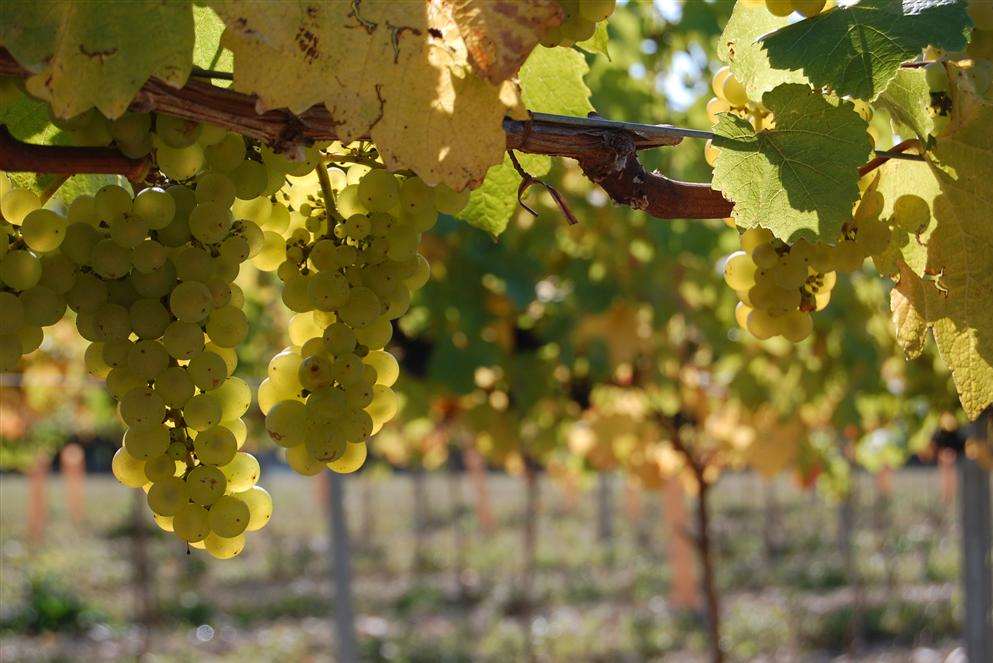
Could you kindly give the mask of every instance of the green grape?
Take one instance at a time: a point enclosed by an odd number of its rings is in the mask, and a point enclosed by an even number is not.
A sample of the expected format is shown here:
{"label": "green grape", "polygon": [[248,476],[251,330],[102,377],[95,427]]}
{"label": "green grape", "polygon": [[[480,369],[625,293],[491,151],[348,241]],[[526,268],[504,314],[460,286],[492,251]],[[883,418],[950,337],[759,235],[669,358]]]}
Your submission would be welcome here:
{"label": "green grape", "polygon": [[101,340],[96,330],[95,317],[95,312],[79,311],[76,317],[76,325],[77,331],[83,339],[93,342]]}
{"label": "green grape", "polygon": [[129,308],[129,318],[131,328],[138,337],[144,339],[157,339],[162,337],[171,321],[169,313],[158,299],[143,298],[135,301]]}
{"label": "green grape", "polygon": [[373,423],[373,433],[377,432],[383,425],[394,417],[398,411],[399,407],[399,400],[395,393],[388,387],[381,385],[375,385],[373,388],[373,402],[364,409],[372,419]]}
{"label": "green grape", "polygon": [[757,248],[762,245],[771,243],[775,238],[772,232],[765,228],[756,227],[748,229],[741,235],[740,242],[743,250],[750,254],[754,253]]}
{"label": "green grape", "polygon": [[52,251],[59,247],[64,238],[67,225],[65,219],[51,210],[43,209],[38,209],[29,213],[24,217],[21,229],[21,235],[26,245],[33,251],[43,253]]}
{"label": "green grape", "polygon": [[105,379],[112,368],[104,362],[102,355],[104,344],[99,342],[89,344],[84,353],[84,364],[88,373],[98,378]]}
{"label": "green grape", "polygon": [[286,459],[288,464],[293,471],[304,476],[314,476],[320,473],[324,469],[325,465],[311,456],[305,443],[286,449]]}
{"label": "green grape", "polygon": [[348,301],[350,289],[348,283],[342,275],[335,272],[318,272],[307,284],[307,295],[310,301],[320,310],[329,311],[337,309]]}
{"label": "green grape", "polygon": [[158,481],[162,481],[171,477],[178,476],[177,471],[177,461],[165,454],[163,454],[146,461],[144,468],[145,474],[148,481],[154,483]]}
{"label": "green grape", "polygon": [[130,216],[125,216],[111,221],[109,230],[111,239],[120,246],[126,249],[133,249],[144,241],[148,233],[148,229],[147,225],[143,220]]}
{"label": "green grape", "polygon": [[198,143],[204,146],[214,145],[222,141],[228,135],[228,130],[223,127],[209,123],[200,123],[201,130],[200,135],[197,140]]}
{"label": "green grape", "polygon": [[0,334],[0,372],[9,371],[15,371],[22,355],[22,344],[18,334]]}
{"label": "green grape", "polygon": [[230,559],[240,554],[244,547],[245,543],[245,538],[244,533],[232,538],[222,537],[212,531],[204,540],[205,548],[209,554],[218,559]]}
{"label": "green grape", "polygon": [[132,255],[133,264],[136,270],[145,274],[151,273],[163,267],[168,257],[168,251],[163,245],[156,241],[151,239],[144,239],[134,247],[134,251]]}
{"label": "green grape", "polygon": [[332,427],[321,421],[309,422],[305,435],[304,447],[309,457],[315,461],[323,463],[336,459],[344,452],[346,441],[343,426]]}
{"label": "green grape", "polygon": [[186,246],[174,253],[171,260],[175,267],[177,276],[184,281],[194,281],[205,282],[212,278],[214,271],[213,263],[210,254],[202,248],[194,246]]}
{"label": "green grape", "polygon": [[249,258],[251,250],[249,243],[244,237],[236,236],[230,236],[223,240],[219,248],[219,254],[223,261],[230,263],[238,264]]}
{"label": "green grape", "polygon": [[205,465],[198,465],[191,470],[186,479],[186,492],[190,500],[205,507],[214,504],[226,491],[226,479],[221,471],[217,467]]}
{"label": "green grape", "polygon": [[122,366],[110,370],[106,378],[107,387],[113,397],[119,400],[132,390],[138,388],[142,388],[144,385],[139,378],[132,373],[126,366]]}
{"label": "green grape", "polygon": [[[391,340],[393,329],[389,316],[383,315],[368,325],[355,331],[354,336],[356,340],[370,350],[377,350],[383,348]],[[343,351],[350,352],[355,348],[354,342],[351,346]]]}
{"label": "green grape", "polygon": [[390,320],[397,319],[404,315],[409,309],[411,301],[411,296],[410,291],[403,287],[398,287],[386,297],[384,302],[385,308],[383,315]]}
{"label": "green grape", "polygon": [[339,355],[334,362],[332,370],[332,374],[335,380],[343,385],[356,383],[362,378],[362,361],[357,355],[350,353]]}
{"label": "green grape", "polygon": [[260,270],[265,271],[274,271],[284,262],[286,254],[286,242],[280,234],[267,230],[263,234],[263,243],[258,253],[252,260],[253,265]]}
{"label": "green grape", "polygon": [[[172,459],[178,461],[183,461],[183,471],[185,474],[185,462],[187,459],[188,453],[186,441],[187,437],[185,429],[174,428],[171,432],[171,441],[166,453]],[[178,472],[176,476],[182,476]]]}
{"label": "green grape", "polygon": [[235,186],[237,199],[250,200],[262,195],[265,191],[268,184],[268,174],[264,165],[256,161],[245,160],[234,169],[231,176]]}
{"label": "green grape", "polygon": [[96,331],[100,338],[96,340],[126,339],[131,331],[128,309],[123,306],[107,302],[101,305],[94,311],[94,323]]}
{"label": "green grape", "polygon": [[0,291],[0,334],[9,334],[16,333],[24,324],[24,307],[20,299],[12,293]]}
{"label": "green grape", "polygon": [[[125,338],[125,339],[110,340],[100,345],[103,347],[102,356],[105,363],[110,367],[115,368],[123,366],[128,366],[128,356],[133,345],[131,341]],[[132,369],[131,373],[140,380],[140,378]]]}
{"label": "green grape", "polygon": [[[147,461],[164,454],[170,442],[169,429],[162,425],[158,425],[150,427],[129,428],[125,431],[123,439],[123,446],[131,456],[139,460]],[[171,472],[168,476],[172,476]]]}
{"label": "green grape", "polygon": [[132,200],[131,195],[125,188],[115,185],[106,185],[96,192],[94,200],[97,215],[100,220],[108,223],[122,218],[132,211]]}
{"label": "green grape", "polygon": [[301,346],[312,338],[321,336],[323,332],[323,327],[314,317],[318,312],[305,312],[293,316],[290,320],[288,327],[289,337],[292,344],[296,346]]}
{"label": "green grape", "polygon": [[787,290],[772,283],[761,283],[752,288],[748,292],[753,308],[780,315],[797,308],[800,304],[800,294],[798,289]]}
{"label": "green grape", "polygon": [[231,294],[231,289],[230,285],[220,278],[212,278],[205,283],[211,293],[212,305],[216,308],[226,306],[230,302]]}
{"label": "green grape", "polygon": [[193,323],[173,321],[166,329],[163,335],[162,342],[166,349],[173,358],[181,360],[188,360],[204,349],[204,340],[203,333],[199,326]]}
{"label": "green grape", "polygon": [[325,347],[323,337],[315,337],[310,339],[309,339],[301,346],[300,350],[301,356],[307,357],[318,354],[326,354],[327,352]]}
{"label": "green grape", "polygon": [[156,140],[155,158],[160,171],[170,179],[180,181],[192,178],[204,166],[204,149],[196,144],[177,149]]}
{"label": "green grape", "polygon": [[156,115],[155,133],[166,146],[177,149],[189,147],[195,143],[200,135],[202,128],[196,121],[184,119],[166,115]]}
{"label": "green grape", "polygon": [[144,428],[158,425],[164,420],[166,413],[165,405],[160,396],[154,392],[152,388],[145,386],[130,389],[120,401],[119,408],[121,417],[128,426],[138,428]]}
{"label": "green grape", "polygon": [[193,441],[194,448],[198,458],[202,464],[219,466],[224,465],[231,461],[237,452],[237,443],[233,432],[221,425],[214,425],[198,434]]}
{"label": "green grape", "polygon": [[257,401],[260,412],[265,416],[269,412],[273,405],[281,400],[279,388],[270,380],[266,378],[261,381],[257,391]]}
{"label": "green grape", "polygon": [[29,190],[16,188],[5,193],[0,200],[0,212],[5,220],[15,226],[20,225],[28,214],[42,207],[41,201],[35,193]]}
{"label": "green grape", "polygon": [[220,536],[228,538],[238,536],[246,530],[251,515],[247,503],[229,495],[220,498],[211,508],[209,514],[209,522],[210,530]]}
{"label": "green grape", "polygon": [[265,418],[265,427],[271,439],[278,445],[284,447],[290,447],[300,445],[304,440],[304,435],[307,413],[306,406],[298,400],[285,400],[277,403],[270,408]]}
{"label": "green grape", "polygon": [[286,349],[272,357],[267,368],[267,377],[282,390],[299,390],[297,375],[302,359],[299,353],[291,349]]}
{"label": "green grape", "polygon": [[783,288],[790,289],[798,288],[805,280],[808,275],[808,267],[804,261],[798,259],[790,253],[781,257],[771,269],[772,278],[773,282]]}
{"label": "green grape", "polygon": [[290,278],[285,281],[282,294],[282,301],[290,310],[298,313],[307,312],[314,309],[314,305],[309,294],[309,287],[311,282],[317,279],[318,275],[311,274],[305,275],[298,273],[290,274]]}
{"label": "green grape", "polygon": [[247,425],[241,418],[233,418],[235,419],[222,420],[220,425],[232,431],[235,436],[238,449],[242,447],[247,439],[248,430]]}
{"label": "green grape", "polygon": [[166,532],[174,532],[173,521],[173,517],[162,516],[152,513],[153,520],[160,529]]}
{"label": "green grape", "polygon": [[771,243],[761,244],[755,247],[749,255],[757,267],[761,269],[770,269],[780,261],[780,255],[773,243]]}
{"label": "green grape", "polygon": [[170,366],[156,376],[154,383],[155,391],[166,405],[171,408],[177,409],[181,408],[193,397],[195,390],[194,384],[185,367],[177,366]]}
{"label": "green grape", "polygon": [[167,227],[156,232],[156,239],[165,246],[176,248],[182,246],[191,239],[192,236],[189,229],[188,216],[184,217],[177,216]]}
{"label": "green grape", "polygon": [[237,352],[231,348],[223,348],[211,342],[205,344],[206,349],[218,355],[224,360],[227,367],[227,371],[229,375],[233,373],[238,364]]}
{"label": "green grape", "polygon": [[304,358],[300,365],[298,373],[298,378],[300,383],[303,388],[312,391],[331,384],[332,380],[332,369],[330,360],[326,356],[320,355],[315,355]]}
{"label": "green grape", "polygon": [[362,441],[361,443],[348,443],[344,452],[338,459],[327,463],[327,467],[334,472],[341,474],[351,473],[359,469],[364,463],[367,456],[367,445]]}
{"label": "green grape", "polygon": [[342,321],[354,328],[364,327],[377,319],[382,312],[382,303],[371,289],[362,286],[351,289],[348,301],[340,307],[339,312]]}
{"label": "green grape", "polygon": [[40,283],[59,294],[64,295],[74,286],[78,271],[76,265],[61,252],[55,252],[41,257],[42,273]]}
{"label": "green grape", "polygon": [[765,0],[766,7],[774,16],[783,17],[789,16],[794,10],[794,0]]}
{"label": "green grape", "polygon": [[736,290],[747,290],[753,287],[756,282],[756,265],[743,250],[731,254],[726,260],[724,267],[724,278],[726,283],[732,288]]}
{"label": "green grape", "polygon": [[359,410],[369,405],[372,401],[374,396],[372,386],[364,383],[349,385],[344,388],[347,407],[354,410]]}
{"label": "green grape", "polygon": [[236,284],[229,284],[229,290],[230,294],[229,303],[237,308],[243,308],[245,303],[244,291]]}
{"label": "green grape", "polygon": [[96,228],[100,222],[99,216],[97,212],[95,198],[88,195],[79,195],[69,205],[66,216],[68,225],[71,225],[79,223]]}
{"label": "green grape", "polygon": [[42,327],[53,325],[63,318],[66,308],[66,302],[62,297],[49,288],[42,285],[38,285],[21,293],[19,299],[22,305],[24,322],[28,325]]}
{"label": "green grape", "polygon": [[237,419],[247,412],[252,402],[252,391],[245,381],[240,378],[233,377],[224,381],[212,394],[217,400],[221,407],[221,420],[228,420]]}
{"label": "green grape", "polygon": [[199,322],[207,318],[212,308],[212,298],[210,290],[202,283],[194,281],[184,281],[175,287],[169,297],[169,308],[179,321],[192,323]]}
{"label": "green grape", "polygon": [[238,452],[229,464],[220,467],[228,483],[227,490],[231,493],[239,493],[251,489],[259,479],[262,470],[257,459],[253,455],[242,452]]}
{"label": "green grape", "polygon": [[144,462],[132,456],[123,448],[117,450],[112,460],[112,473],[119,482],[128,487],[135,488],[139,488],[145,485],[147,481],[144,470]]}
{"label": "green grape", "polygon": [[813,322],[810,313],[801,311],[791,311],[782,318],[780,325],[780,333],[788,340],[792,342],[797,343],[805,339],[812,333],[813,327]]}
{"label": "green grape", "polygon": [[434,188],[435,198],[435,207],[439,212],[453,216],[459,214],[469,201],[469,189],[457,192],[444,184],[440,184]]}
{"label": "green grape", "polygon": [[91,264],[95,272],[100,276],[109,280],[119,279],[127,274],[131,268],[131,251],[111,239],[107,238],[99,241],[95,244],[91,256]]}
{"label": "green grape", "polygon": [[170,477],[161,481],[153,483],[147,494],[147,501],[149,506],[154,513],[164,516],[174,516],[187,501],[187,490],[183,480],[177,477]]}
{"label": "green grape", "polygon": [[375,369],[376,373],[376,384],[383,385],[389,387],[395,383],[399,376],[399,364],[393,355],[388,352],[377,350],[369,353],[362,361]]}
{"label": "green grape", "polygon": [[344,390],[340,387],[327,387],[312,392],[307,398],[308,421],[321,421],[325,424],[330,424],[347,410],[347,400]]}
{"label": "green grape", "polygon": [[336,356],[352,352],[356,344],[356,333],[347,325],[340,322],[335,322],[327,327],[323,333],[323,339],[328,352]]}
{"label": "green grape", "polygon": [[19,249],[8,251],[0,260],[0,279],[7,286],[14,290],[21,291],[27,290],[37,285],[41,278],[42,272],[42,266],[40,260],[28,251]]}
{"label": "green grape", "polygon": [[116,281],[110,281],[107,283],[108,297],[109,302],[123,307],[128,308],[141,297],[129,279],[121,279]]}
{"label": "green grape", "polygon": [[199,504],[187,503],[180,507],[173,518],[172,525],[174,533],[181,539],[189,543],[201,542],[210,534],[209,517],[209,511]]}
{"label": "green grape", "polygon": [[247,318],[241,310],[232,306],[223,306],[212,311],[207,319],[206,330],[207,334],[213,342],[222,347],[232,348],[238,346],[247,338],[249,327]]}
{"label": "green grape", "polygon": [[176,283],[176,276],[175,267],[168,261],[161,269],[145,274],[134,272],[130,275],[130,281],[135,290],[141,297],[150,298],[160,298],[170,293]]}
{"label": "green grape", "polygon": [[411,274],[404,279],[403,283],[409,290],[414,291],[418,290],[424,286],[430,278],[431,272],[430,265],[426,259],[418,253],[415,257],[416,265]]}
{"label": "green grape", "polygon": [[151,127],[151,115],[147,113],[127,113],[111,122],[110,133],[122,153],[131,158],[137,159],[146,155],[152,150],[152,142],[150,133]]}
{"label": "green grape", "polygon": [[760,340],[766,340],[780,333],[780,326],[779,319],[766,311],[759,309],[755,309],[749,313],[746,323],[747,330],[754,336]]}
{"label": "green grape", "polygon": [[205,244],[217,244],[226,238],[232,227],[233,219],[227,205],[215,202],[201,202],[191,213],[189,219],[189,226],[191,234],[199,241]]}
{"label": "green grape", "polygon": [[747,317],[754,309],[742,302],[738,302],[735,308],[734,315],[735,313],[735,319],[738,325],[743,329],[747,330]]}
{"label": "green grape", "polygon": [[616,4],[616,0],[579,0],[578,9],[579,15],[587,21],[598,22],[607,19],[614,11]]}
{"label": "green grape", "polygon": [[139,378],[146,381],[152,381],[169,366],[170,356],[162,344],[154,340],[141,340],[132,345],[127,357],[127,366]]}
{"label": "green grape", "polygon": [[206,160],[211,169],[222,172],[229,172],[237,168],[244,160],[246,153],[245,140],[238,134],[229,132],[219,141],[205,148]]}
{"label": "green grape", "polygon": [[196,181],[195,196],[198,204],[211,203],[224,208],[230,208],[235,198],[235,185],[227,175],[218,172],[208,171],[198,176]]}
{"label": "green grape", "polygon": [[226,362],[218,355],[205,349],[192,357],[187,368],[188,373],[194,384],[202,390],[209,391],[218,388],[228,376]]}
{"label": "green grape", "polygon": [[83,272],[79,274],[72,288],[66,294],[67,303],[75,312],[93,312],[108,300],[108,290],[104,282],[91,274]]}
{"label": "green grape", "polygon": [[420,240],[420,234],[412,228],[408,227],[398,227],[390,235],[387,240],[388,244],[387,254],[392,260],[401,262],[410,258],[416,254]]}
{"label": "green grape", "polygon": [[17,335],[20,339],[21,345],[20,351],[22,355],[27,355],[35,351],[40,347],[44,339],[44,333],[41,327],[28,325],[21,328]]}
{"label": "green grape", "polygon": [[272,212],[273,204],[267,197],[258,197],[250,199],[236,199],[232,207],[232,211],[235,218],[241,220],[250,220],[261,228],[266,224]]}
{"label": "green grape", "polygon": [[183,415],[187,426],[197,431],[202,431],[219,424],[222,419],[222,412],[221,405],[212,394],[196,394],[185,404]]}
{"label": "green grape", "polygon": [[248,507],[250,512],[250,516],[246,531],[257,531],[263,528],[267,524],[271,517],[273,509],[273,505],[271,497],[265,489],[258,486],[254,486],[244,491],[234,493],[233,497],[238,499],[245,503]]}

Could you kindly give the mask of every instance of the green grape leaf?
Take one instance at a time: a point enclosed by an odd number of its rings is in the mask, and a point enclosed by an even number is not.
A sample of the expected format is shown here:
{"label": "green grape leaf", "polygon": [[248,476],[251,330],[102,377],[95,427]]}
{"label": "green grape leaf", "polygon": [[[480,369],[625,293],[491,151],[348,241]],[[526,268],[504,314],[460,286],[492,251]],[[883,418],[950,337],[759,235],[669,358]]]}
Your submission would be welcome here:
{"label": "green grape leaf", "polygon": [[756,132],[748,121],[730,114],[722,114],[715,130],[714,146],[719,148],[712,186],[735,204],[733,214],[738,225],[745,228],[765,226],[783,241],[793,242],[802,237],[834,243],[844,222],[851,218],[852,207],[859,196],[857,168],[866,162],[872,149],[865,122],[848,102],[832,102],[805,85],[785,84],[763,95],[763,102],[776,118],[776,128]]}
{"label": "green grape leaf", "polygon": [[533,0],[529,2],[492,2],[485,0],[443,0],[448,6],[468,51],[471,62],[490,83],[498,84],[514,75],[548,30],[561,24],[564,15],[559,4],[553,0]]}
{"label": "green grape leaf", "polygon": [[609,37],[607,25],[607,21],[602,21],[597,23],[593,36],[586,40],[576,43],[576,46],[586,52],[596,55],[603,55],[609,62],[611,58],[609,51]]}
{"label": "green grape leaf", "polygon": [[[221,37],[224,30],[224,24],[213,9],[208,7],[194,6],[193,10],[196,29],[196,37],[193,55],[193,64],[203,69],[226,72],[231,73],[233,69],[233,57],[231,51],[221,46]],[[231,81],[220,79],[211,79],[212,84],[222,87],[230,87]]]}
{"label": "green grape leaf", "polygon": [[927,340],[928,323],[926,317],[925,281],[902,264],[900,278],[896,285],[890,292],[890,305],[897,342],[909,358],[917,358],[922,354]]}
{"label": "green grape leaf", "polygon": [[431,186],[442,182],[458,190],[479,185],[489,167],[501,161],[507,141],[501,124],[509,109],[518,109],[517,88],[511,80],[496,85],[473,73],[466,47],[446,6],[433,2],[396,2],[392,1],[315,3],[298,0],[274,3],[213,0],[208,3],[226,23],[222,44],[234,53],[234,89],[258,95],[259,110],[283,107],[299,113],[320,102],[326,106],[342,140],[346,142],[368,136],[374,139],[388,169],[411,168]]}
{"label": "green grape leaf", "polygon": [[869,100],[873,100],[886,89],[902,62],[914,57],[928,44],[951,51],[963,50],[966,46],[968,29],[971,25],[964,2],[953,0],[905,3],[901,0],[862,0],[858,4],[835,8],[818,15],[784,27],[760,39],[772,65],[780,69],[802,71],[815,87],[828,86],[840,95]]}
{"label": "green grape leaf", "polygon": [[0,27],[0,42],[21,65],[34,73],[25,83],[30,93],[49,102],[57,117],[72,117],[95,106],[107,117],[118,117],[125,111],[142,85],[153,75],[176,87],[185,84],[191,68],[194,39],[193,15],[190,1],[134,0],[123,2],[108,0],[91,0],[85,3],[72,3],[59,0],[6,0]]}
{"label": "green grape leaf", "polygon": [[904,68],[899,70],[884,91],[876,101],[876,105],[888,111],[900,131],[906,135],[902,128],[908,129],[923,141],[932,133],[934,123],[929,111],[931,102],[930,89],[925,79],[925,74],[922,68]]}
{"label": "green grape leaf", "polygon": [[938,182],[930,167],[924,163],[901,160],[890,160],[880,168],[873,188],[883,197],[883,207],[879,218],[888,223],[892,229],[890,244],[882,254],[874,257],[874,261],[881,274],[896,274],[904,266],[919,278],[925,275],[928,265],[928,241],[934,230],[933,201],[940,192]]}
{"label": "green grape leaf", "polygon": [[989,184],[993,179],[993,132],[988,131],[993,121],[993,105],[986,104],[970,123],[953,136],[938,140],[932,155],[932,166],[941,192],[934,200],[934,228],[928,242],[928,273],[936,275],[936,287],[927,290],[927,313],[941,355],[950,368],[964,411],[973,420],[993,401],[993,252],[993,224],[989,224],[989,210],[993,204],[993,194]]}
{"label": "green grape leaf", "polygon": [[786,17],[778,17],[769,12],[764,5],[738,1],[718,41],[717,54],[722,61],[730,65],[732,73],[744,85],[749,98],[755,101],[761,100],[763,94],[784,83],[805,83],[806,79],[802,72],[775,68],[770,64],[768,55],[757,40],[764,35],[788,25],[791,21]]}
{"label": "green grape leaf", "polygon": [[[538,46],[520,69],[519,78],[524,103],[532,111],[584,116],[593,110],[589,100],[590,91],[582,80],[589,69],[581,54],[571,49],[542,47]],[[522,179],[505,155],[503,162],[490,168],[482,185],[473,191],[466,207],[458,216],[495,237],[502,233],[517,207],[517,191]],[[549,173],[551,162],[548,156],[519,154],[518,158],[523,168],[533,176],[539,177]]]}

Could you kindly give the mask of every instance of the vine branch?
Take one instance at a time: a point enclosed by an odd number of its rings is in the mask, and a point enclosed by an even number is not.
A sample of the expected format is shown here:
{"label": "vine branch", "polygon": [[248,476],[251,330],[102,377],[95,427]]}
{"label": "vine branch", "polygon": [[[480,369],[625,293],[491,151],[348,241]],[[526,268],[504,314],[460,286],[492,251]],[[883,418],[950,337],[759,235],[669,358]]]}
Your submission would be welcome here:
{"label": "vine branch", "polygon": [[[603,119],[557,116],[534,113],[526,120],[504,119],[507,150],[577,159],[586,176],[601,186],[615,202],[638,209],[658,219],[698,219],[729,217],[733,205],[707,183],[689,183],[671,179],[658,172],[647,172],[636,157],[639,150],[679,144],[684,137],[705,138],[713,135],[709,132],[662,125],[637,124]],[[279,150],[295,145],[338,139],[337,124],[323,105],[314,106],[298,115],[284,109],[256,112],[256,97],[213,85],[198,76],[217,78],[212,71],[199,71],[181,88],[174,88],[153,77],[143,86],[130,107],[136,111],[151,111],[190,120],[215,124],[268,144]],[[54,148],[0,143],[0,169],[60,173],[119,173],[130,178],[141,174],[144,165],[106,148]],[[4,49],[0,48],[0,75],[26,77],[30,74]],[[897,151],[882,154],[862,168],[872,170],[888,158],[896,158]]]}

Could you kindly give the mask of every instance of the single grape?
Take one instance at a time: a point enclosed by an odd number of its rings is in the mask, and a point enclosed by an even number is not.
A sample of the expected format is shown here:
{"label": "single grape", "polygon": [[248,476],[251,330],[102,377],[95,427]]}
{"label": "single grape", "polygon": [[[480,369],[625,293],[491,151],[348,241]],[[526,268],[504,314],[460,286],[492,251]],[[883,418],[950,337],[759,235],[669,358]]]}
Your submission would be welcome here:
{"label": "single grape", "polygon": [[126,486],[133,488],[139,488],[146,484],[147,480],[144,470],[144,462],[132,456],[123,448],[117,450],[112,460],[112,473],[119,482]]}
{"label": "single grape", "polygon": [[193,442],[197,457],[203,464],[219,466],[227,464],[232,460],[237,452],[237,443],[233,432],[223,426],[215,425],[197,434]]}
{"label": "single grape", "polygon": [[190,543],[202,541],[210,534],[209,517],[209,511],[199,504],[187,503],[179,508],[173,518],[172,524],[174,533],[181,539]]}
{"label": "single grape", "polygon": [[187,495],[186,484],[179,477],[170,477],[161,481],[153,483],[148,492],[147,499],[148,505],[154,513],[164,516],[174,516],[187,501]]}
{"label": "single grape", "polygon": [[205,465],[198,465],[191,470],[186,479],[186,494],[191,501],[202,506],[209,507],[224,495],[227,483],[223,474],[217,467]]}
{"label": "single grape", "polygon": [[249,531],[257,531],[263,528],[267,524],[271,517],[273,509],[272,498],[266,490],[258,486],[255,486],[245,491],[235,493],[233,496],[242,501],[248,506],[250,513],[250,518],[246,530]]}

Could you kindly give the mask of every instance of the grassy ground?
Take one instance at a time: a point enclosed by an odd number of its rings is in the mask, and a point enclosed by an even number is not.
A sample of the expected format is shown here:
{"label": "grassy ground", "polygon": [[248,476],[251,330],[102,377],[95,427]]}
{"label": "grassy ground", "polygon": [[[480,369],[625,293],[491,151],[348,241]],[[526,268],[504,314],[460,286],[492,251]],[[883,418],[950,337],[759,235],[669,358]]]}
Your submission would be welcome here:
{"label": "grassy ground", "polygon": [[[0,478],[0,656],[2,661],[113,660],[184,661],[333,661],[326,511],[319,483],[273,470],[264,474],[277,506],[270,526],[250,538],[243,557],[222,563],[186,551],[173,537],[147,530],[152,602],[134,583],[135,530],[130,515],[134,494],[103,475],[86,481],[86,523],[72,524],[57,475],[48,483],[49,518],[43,542],[31,545],[26,538],[27,483],[15,475]],[[465,566],[459,583],[450,478],[438,473],[427,480],[429,518],[422,542],[424,562],[415,569],[411,476],[349,477],[347,485],[360,645],[367,661],[525,661],[521,582],[524,489],[520,479],[494,474],[488,482],[498,526],[492,534],[482,532],[467,500],[463,519]],[[667,600],[670,575],[659,495],[641,494],[642,518],[634,521],[625,510],[621,481],[615,481],[612,544],[597,541],[595,490],[584,492],[574,504],[554,485],[543,481],[530,638],[537,661],[693,661],[706,659],[705,631],[698,616],[672,609]],[[781,481],[775,489],[778,508],[769,510],[764,486],[755,476],[726,476],[714,492],[718,579],[723,601],[724,641],[732,660],[827,661],[843,655],[849,640],[853,594],[842,565],[836,537],[838,509]],[[855,541],[864,597],[859,661],[940,661],[957,646],[960,617],[955,509],[939,500],[937,478],[931,470],[907,470],[896,476],[891,501],[880,500],[869,477],[861,485]],[[146,608],[151,627],[140,626]]]}

